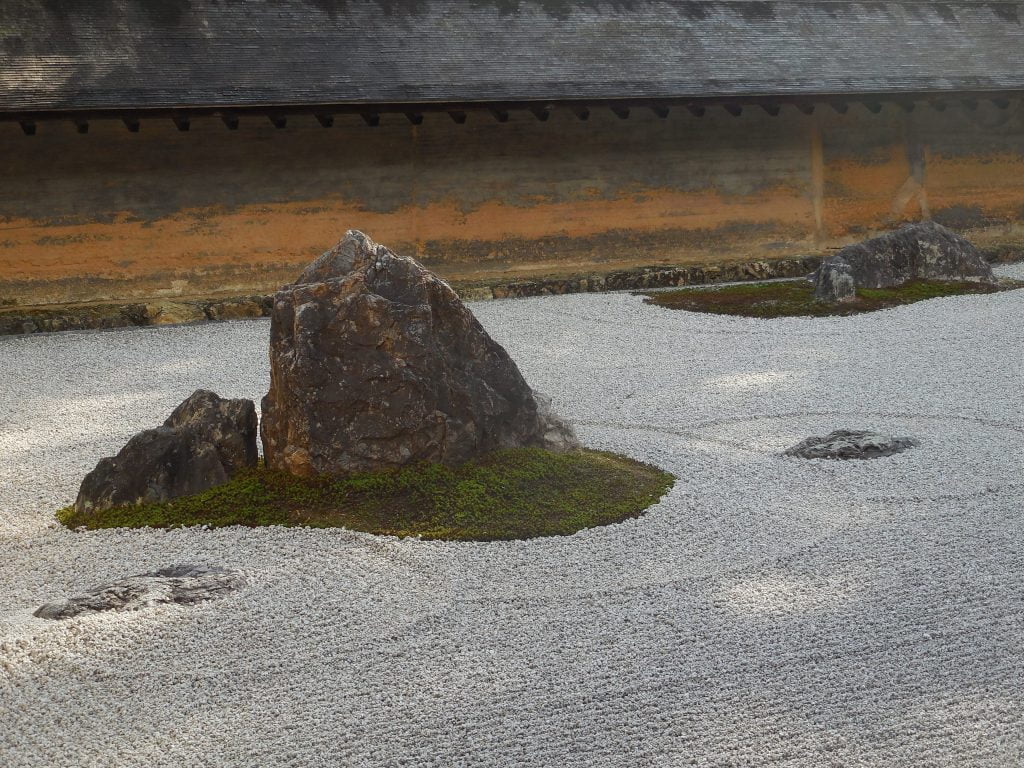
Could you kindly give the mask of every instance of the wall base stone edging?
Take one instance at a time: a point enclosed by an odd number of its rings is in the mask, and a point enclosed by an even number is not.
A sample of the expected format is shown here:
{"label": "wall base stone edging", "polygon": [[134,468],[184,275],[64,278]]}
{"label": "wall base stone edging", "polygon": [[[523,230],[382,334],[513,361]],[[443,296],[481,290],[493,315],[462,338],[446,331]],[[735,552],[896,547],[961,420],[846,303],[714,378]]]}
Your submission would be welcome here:
{"label": "wall base stone edging", "polygon": [[[821,262],[817,256],[799,258],[688,266],[648,266],[605,273],[532,280],[452,283],[462,300],[473,301],[578,293],[661,288],[730,282],[803,277],[814,271]],[[0,335],[4,335],[192,323],[269,316],[272,306],[273,294],[226,298],[158,300],[147,303],[103,303],[0,310]]]}

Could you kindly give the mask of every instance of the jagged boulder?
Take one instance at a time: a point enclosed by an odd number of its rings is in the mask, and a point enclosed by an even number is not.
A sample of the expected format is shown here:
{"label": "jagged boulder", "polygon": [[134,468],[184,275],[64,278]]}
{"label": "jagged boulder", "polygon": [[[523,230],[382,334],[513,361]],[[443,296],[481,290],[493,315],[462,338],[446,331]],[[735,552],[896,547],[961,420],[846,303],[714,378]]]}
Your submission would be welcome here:
{"label": "jagged boulder", "polygon": [[84,478],[75,505],[76,512],[85,512],[141,503],[166,501],[181,496],[197,493],[225,482],[240,469],[256,466],[258,460],[257,419],[253,401],[244,399],[224,399],[207,390],[198,390],[176,408],[162,426],[144,431],[132,437],[116,456],[101,459],[96,468]]}
{"label": "jagged boulder", "polygon": [[448,285],[412,258],[399,256],[359,232],[350,230],[339,244],[312,263],[294,283],[275,294],[271,330],[271,388],[263,400],[261,432],[267,466],[300,475],[341,474],[399,466],[419,461],[457,463],[492,450],[520,446],[539,446],[563,450],[578,446],[571,430],[539,403],[506,351],[492,339]]}
{"label": "jagged boulder", "polygon": [[159,604],[177,604],[188,605],[218,598],[243,586],[246,581],[244,574],[238,570],[199,565],[188,564],[168,567],[156,571],[120,579],[104,585],[95,587],[73,597],[45,604],[36,610],[33,615],[39,618],[57,620],[71,618],[84,613],[107,611],[132,611]]}
{"label": "jagged boulder", "polygon": [[846,247],[826,258],[812,277],[815,283],[815,299],[832,303],[853,300],[856,287],[879,288],[897,286],[914,279],[957,281],[997,282],[991,267],[972,243],[933,221],[904,225],[893,232]]}

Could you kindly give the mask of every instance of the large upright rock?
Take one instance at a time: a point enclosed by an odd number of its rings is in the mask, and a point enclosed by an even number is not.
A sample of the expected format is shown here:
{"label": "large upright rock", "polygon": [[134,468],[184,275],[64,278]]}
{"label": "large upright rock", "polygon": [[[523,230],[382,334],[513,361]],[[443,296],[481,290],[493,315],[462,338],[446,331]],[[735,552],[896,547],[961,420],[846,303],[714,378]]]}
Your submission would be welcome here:
{"label": "large upright rock", "polygon": [[825,259],[815,274],[815,297],[820,301],[837,302],[853,299],[855,287],[880,288],[896,286],[914,279],[957,281],[997,282],[991,267],[972,243],[933,221],[904,225],[893,232],[846,247]]}
{"label": "large upright rock", "polygon": [[263,400],[261,432],[267,466],[300,475],[337,474],[399,466],[418,461],[456,463],[494,449],[531,445],[563,450],[577,446],[571,431],[542,407],[504,349],[492,340],[450,287],[412,258],[399,256],[359,232],[350,230],[341,242],[310,265],[295,282],[275,294],[271,331],[271,388]]}
{"label": "large upright rock", "polygon": [[162,502],[181,496],[197,493],[225,482],[240,469],[256,466],[258,461],[257,434],[257,418],[253,401],[245,399],[224,399],[207,390],[197,390],[174,410],[162,426],[144,431],[132,437],[116,456],[103,458],[83,481],[74,507],[79,513],[141,503]]}

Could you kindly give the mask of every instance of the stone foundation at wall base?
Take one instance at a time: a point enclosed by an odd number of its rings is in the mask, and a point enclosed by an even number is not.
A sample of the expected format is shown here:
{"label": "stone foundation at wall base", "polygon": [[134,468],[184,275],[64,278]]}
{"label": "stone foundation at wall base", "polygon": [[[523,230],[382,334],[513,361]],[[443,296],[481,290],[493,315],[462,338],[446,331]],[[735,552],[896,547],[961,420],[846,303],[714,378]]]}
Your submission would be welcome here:
{"label": "stone foundation at wall base", "polygon": [[176,301],[159,301],[148,303],[101,303],[51,306],[47,307],[0,309],[0,335],[6,335],[77,330],[111,329],[120,327],[183,324],[250,317],[261,317],[269,314],[271,296],[250,296],[225,299],[191,299]]}
{"label": "stone foundation at wall base", "polygon": [[[816,270],[821,258],[809,257],[689,266],[649,266],[603,273],[527,280],[452,281],[452,285],[463,300],[470,301],[620,290],[631,290],[752,280],[802,277]],[[240,297],[214,298],[176,298],[172,300],[154,300],[147,303],[101,303],[0,309],[0,335],[188,323],[268,316],[272,308],[272,294]]]}

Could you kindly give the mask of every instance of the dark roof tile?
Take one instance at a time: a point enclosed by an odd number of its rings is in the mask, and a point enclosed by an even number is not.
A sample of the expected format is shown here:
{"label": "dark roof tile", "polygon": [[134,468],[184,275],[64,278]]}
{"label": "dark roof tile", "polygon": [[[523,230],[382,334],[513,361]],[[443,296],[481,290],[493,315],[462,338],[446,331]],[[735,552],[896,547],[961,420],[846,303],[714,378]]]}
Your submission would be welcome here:
{"label": "dark roof tile", "polygon": [[1020,3],[978,2],[913,3],[810,0],[675,0],[375,0],[4,0],[0,27],[0,111],[295,105],[339,103],[440,102],[779,96],[1024,89],[1024,32]]}

